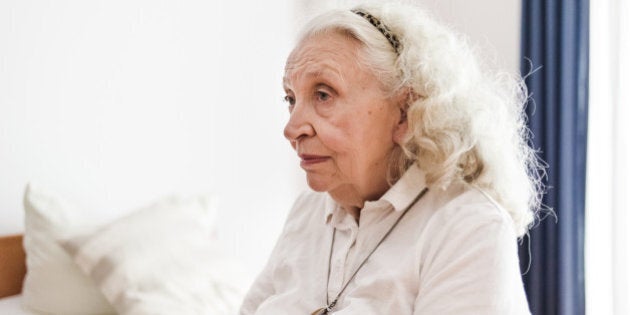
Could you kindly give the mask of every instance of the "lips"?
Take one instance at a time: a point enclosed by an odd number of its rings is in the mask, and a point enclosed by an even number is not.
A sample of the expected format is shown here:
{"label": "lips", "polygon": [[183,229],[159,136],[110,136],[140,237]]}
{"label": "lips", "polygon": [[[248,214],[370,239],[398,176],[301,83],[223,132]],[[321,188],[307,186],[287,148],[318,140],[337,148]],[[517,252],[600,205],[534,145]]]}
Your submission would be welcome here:
{"label": "lips", "polygon": [[301,157],[301,161],[300,165],[303,167],[314,165],[327,161],[330,157],[326,156],[319,155],[305,154],[299,154],[300,159]]}

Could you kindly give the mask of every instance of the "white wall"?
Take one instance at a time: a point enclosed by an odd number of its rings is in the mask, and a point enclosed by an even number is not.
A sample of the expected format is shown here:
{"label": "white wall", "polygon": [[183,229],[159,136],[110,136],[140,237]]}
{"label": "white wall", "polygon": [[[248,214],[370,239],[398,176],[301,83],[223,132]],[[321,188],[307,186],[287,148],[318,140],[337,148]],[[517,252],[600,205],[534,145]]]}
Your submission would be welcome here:
{"label": "white wall", "polygon": [[472,42],[479,47],[481,54],[491,62],[490,66],[494,65],[499,69],[516,74],[519,74],[520,52],[521,0],[416,0],[435,13],[441,20],[455,29],[469,36]]}
{"label": "white wall", "polygon": [[296,160],[281,133],[287,115],[281,84],[283,64],[289,49],[288,6],[283,0],[264,4],[257,1],[34,1],[0,1],[0,234],[16,233],[23,230],[22,194],[27,181],[37,181],[98,217],[112,218],[166,194],[179,193],[215,192],[220,198],[221,210],[220,225],[222,236],[242,258],[258,264],[264,260],[280,230],[285,215],[300,187]]}
{"label": "white wall", "polygon": [[[474,46],[478,48],[479,54],[486,61],[488,66],[515,74],[519,73],[521,5],[521,0],[407,0],[418,4],[427,10],[437,19],[458,32],[468,36]],[[304,20],[304,16],[308,16],[328,8],[340,6],[350,7],[368,0],[321,0],[317,1],[303,0],[296,0],[298,10],[302,12],[294,20],[294,24],[299,24]]]}
{"label": "white wall", "polygon": [[630,220],[630,167],[628,163],[630,156],[630,109],[628,105],[630,80],[630,2],[622,0],[609,0],[605,1],[591,1],[589,11],[589,30],[590,36],[589,59],[589,102],[585,224],[585,259],[586,315],[606,314],[615,315],[630,314],[630,234],[628,227]]}
{"label": "white wall", "polygon": [[[254,271],[261,267],[278,234],[290,204],[304,184],[296,159],[281,133],[288,115],[282,99],[281,81],[284,59],[289,52],[298,14],[289,11],[316,10],[317,6],[291,1],[160,1],[144,0],[122,1],[57,1],[10,0],[0,2],[0,235],[23,231],[21,203],[24,186],[29,181],[38,181],[96,216],[112,218],[168,193],[215,192],[221,200],[220,234],[235,254],[248,262]],[[427,0],[423,2],[446,21],[486,46],[495,46],[500,66],[511,72],[517,69],[520,0],[486,0],[480,1]]]}

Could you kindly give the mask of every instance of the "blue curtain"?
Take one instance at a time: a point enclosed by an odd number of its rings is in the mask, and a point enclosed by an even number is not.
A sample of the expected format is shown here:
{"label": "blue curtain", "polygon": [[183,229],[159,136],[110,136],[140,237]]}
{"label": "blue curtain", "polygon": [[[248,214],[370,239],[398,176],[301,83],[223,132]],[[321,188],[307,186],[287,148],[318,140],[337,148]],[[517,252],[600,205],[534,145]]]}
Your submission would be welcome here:
{"label": "blue curtain", "polygon": [[[522,7],[521,72],[526,74],[538,68],[525,79],[531,99],[527,109],[529,127],[533,134],[533,146],[541,151],[541,157],[549,165],[546,181],[548,191],[544,198],[544,203],[555,211],[558,220],[549,215],[535,228],[530,231],[529,239],[525,238],[520,248],[521,271],[529,270],[523,277],[531,310],[534,315],[581,315],[585,313],[584,264],[584,220],[588,87],[588,32],[589,0],[522,0]],[[531,257],[528,253],[531,245]]]}

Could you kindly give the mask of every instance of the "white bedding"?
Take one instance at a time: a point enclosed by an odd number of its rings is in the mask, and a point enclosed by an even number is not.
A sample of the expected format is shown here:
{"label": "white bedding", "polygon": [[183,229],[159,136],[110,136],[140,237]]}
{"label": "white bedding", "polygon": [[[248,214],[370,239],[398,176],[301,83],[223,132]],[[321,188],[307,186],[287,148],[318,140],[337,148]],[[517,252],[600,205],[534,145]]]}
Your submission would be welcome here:
{"label": "white bedding", "polygon": [[91,219],[83,216],[81,208],[69,205],[61,199],[30,184],[24,197],[25,213],[24,247],[27,257],[27,271],[21,295],[0,299],[0,315],[71,314],[83,315],[108,314],[225,314],[230,315],[236,313],[247,287],[247,273],[239,262],[224,253],[223,247],[215,232],[216,209],[214,199],[209,196],[179,197],[175,196],[164,198],[122,217],[98,226],[90,226]]}
{"label": "white bedding", "polygon": [[[32,184],[27,187],[24,198],[25,222],[24,246],[27,257],[27,271],[20,299],[11,305],[19,312],[21,304],[31,312],[50,314],[96,315],[101,314],[197,314],[230,315],[236,313],[248,284],[247,273],[240,263],[226,254],[215,230],[215,219],[217,211],[213,196],[199,195],[189,197],[175,196],[165,197],[113,221],[96,223],[79,207],[73,206],[54,194]],[[0,315],[12,314],[0,308]]]}
{"label": "white bedding", "polygon": [[35,313],[29,312],[23,309],[21,305],[22,305],[22,295],[16,295],[10,297],[0,298],[0,314],[5,315],[35,315]]}

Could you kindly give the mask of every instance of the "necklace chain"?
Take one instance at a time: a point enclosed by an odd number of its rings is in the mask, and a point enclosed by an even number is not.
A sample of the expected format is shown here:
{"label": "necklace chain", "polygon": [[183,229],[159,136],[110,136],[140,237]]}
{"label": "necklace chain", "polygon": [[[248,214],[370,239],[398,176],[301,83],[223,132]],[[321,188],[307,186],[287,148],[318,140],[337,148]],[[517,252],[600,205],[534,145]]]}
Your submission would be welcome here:
{"label": "necklace chain", "polygon": [[325,315],[332,311],[341,295],[345,290],[349,284],[354,278],[358,272],[366,263],[371,256],[390,234],[402,219],[412,206],[416,204],[419,199],[423,197],[428,190],[428,188],[424,188],[416,197],[405,209],[403,212],[376,245],[355,270],[351,276],[346,282],[336,296],[332,302],[329,302],[328,288],[331,271],[331,264],[336,232],[336,228],[333,227],[332,238],[329,255],[327,279],[326,286],[326,301],[327,305],[315,311],[310,315]]}

